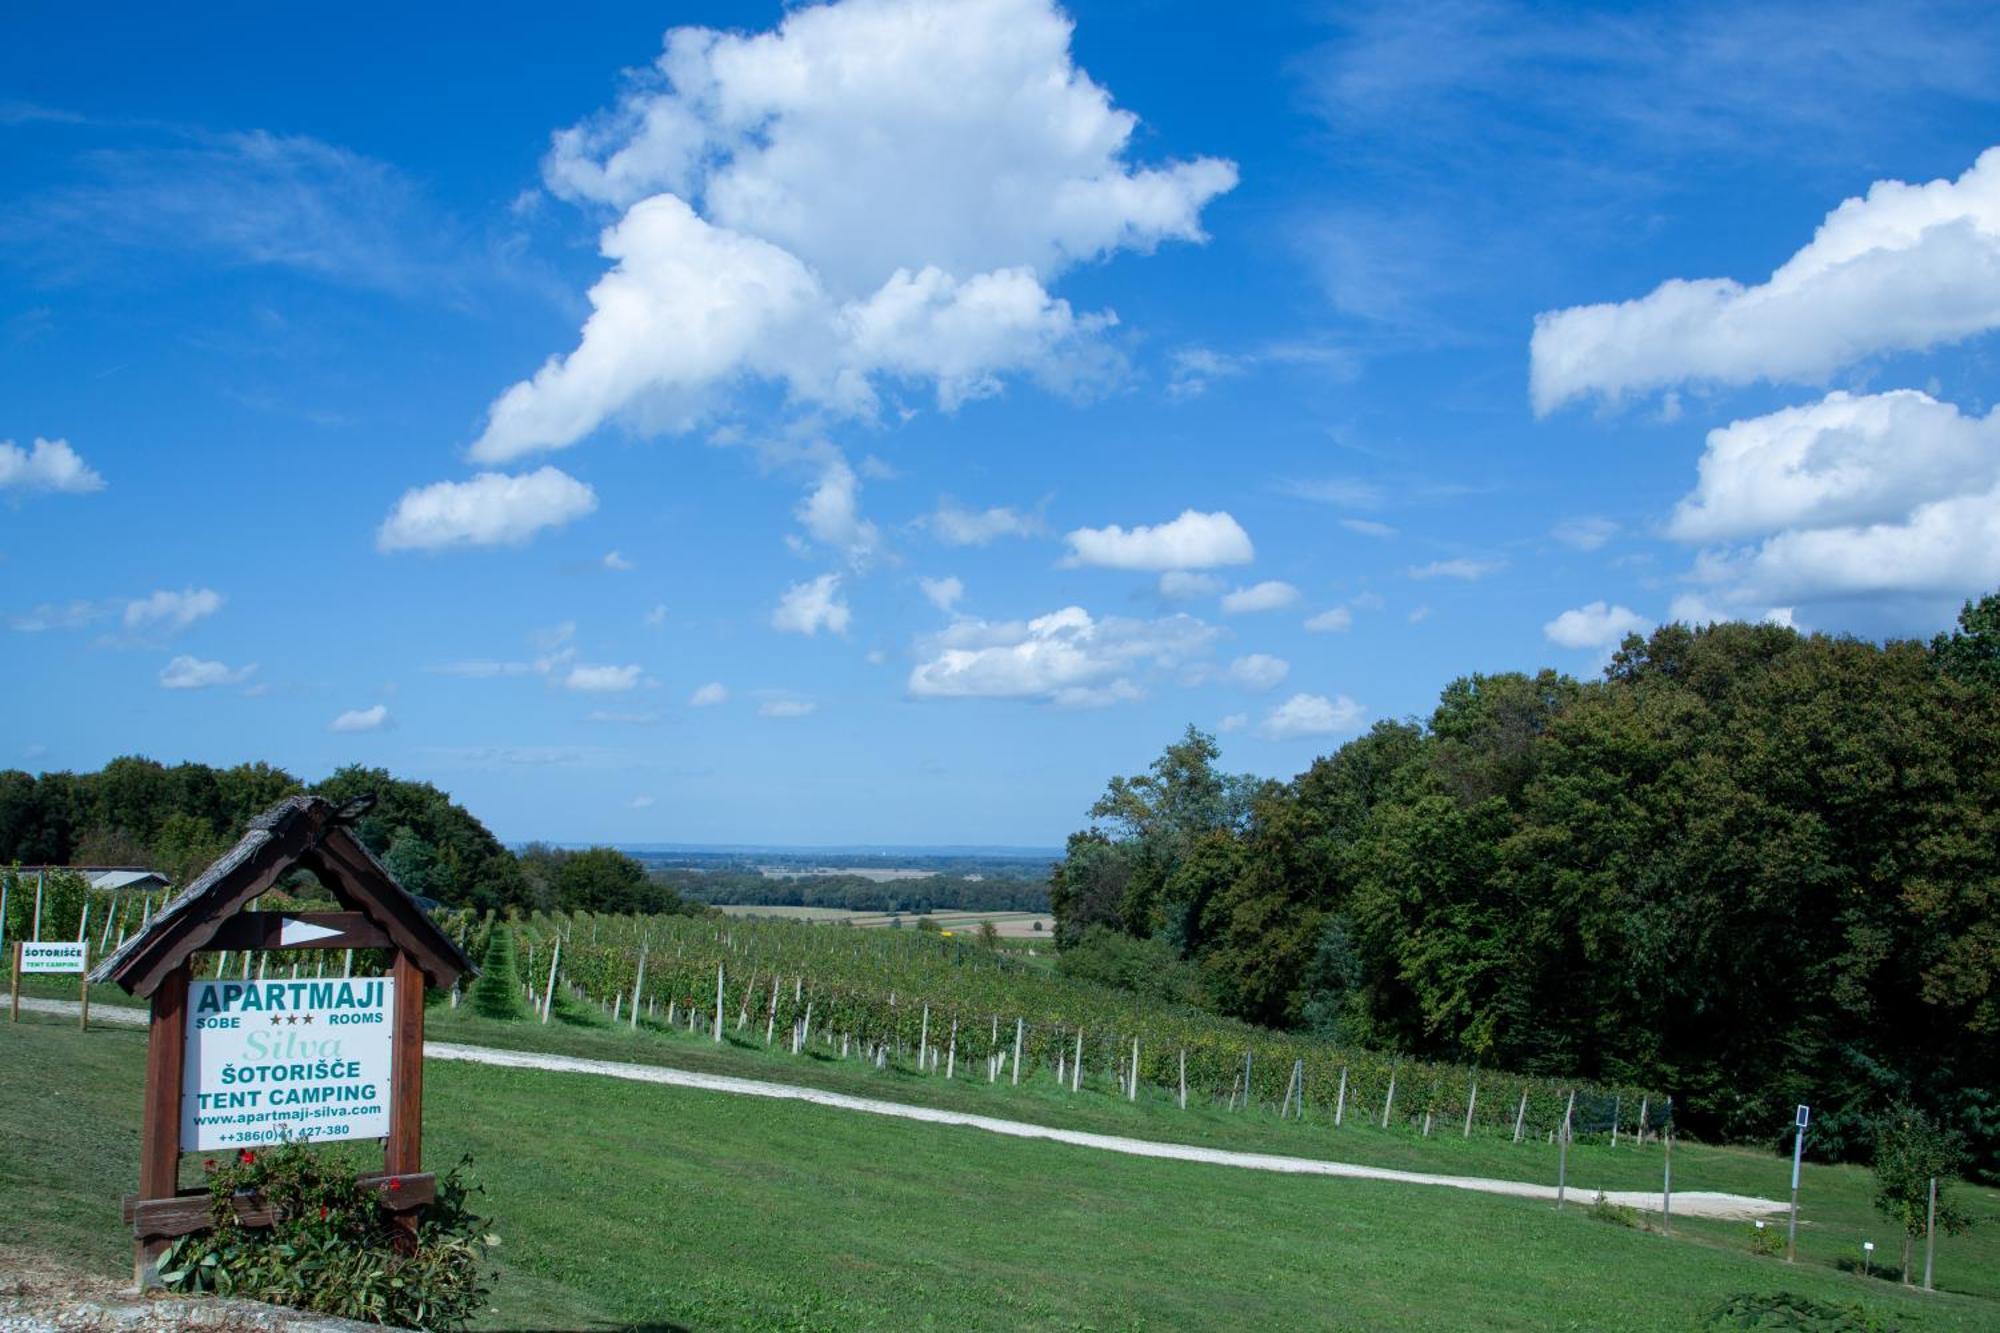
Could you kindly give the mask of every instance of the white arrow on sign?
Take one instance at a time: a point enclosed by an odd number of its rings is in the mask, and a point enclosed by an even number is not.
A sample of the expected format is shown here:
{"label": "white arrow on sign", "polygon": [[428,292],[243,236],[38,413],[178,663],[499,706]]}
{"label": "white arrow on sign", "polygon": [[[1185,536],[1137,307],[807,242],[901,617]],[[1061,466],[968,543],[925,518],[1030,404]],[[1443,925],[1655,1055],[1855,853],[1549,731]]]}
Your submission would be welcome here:
{"label": "white arrow on sign", "polygon": [[318,940],[340,935],[340,930],[316,925],[302,920],[286,917],[281,923],[280,946],[302,945]]}

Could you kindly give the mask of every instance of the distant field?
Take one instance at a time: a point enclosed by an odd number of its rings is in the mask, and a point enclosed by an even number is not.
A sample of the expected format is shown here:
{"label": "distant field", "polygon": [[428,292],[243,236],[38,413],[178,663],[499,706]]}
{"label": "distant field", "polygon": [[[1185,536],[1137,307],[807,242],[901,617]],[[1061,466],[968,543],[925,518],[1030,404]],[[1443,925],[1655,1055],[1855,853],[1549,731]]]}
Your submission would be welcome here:
{"label": "distant field", "polygon": [[[921,914],[853,911],[842,909],[812,907],[716,904],[719,911],[732,916],[800,921],[820,924],[843,923],[859,928],[915,928]],[[1019,911],[971,912],[940,911],[927,914],[944,932],[975,932],[981,922],[991,921],[1003,938],[1032,940],[1038,936],[1052,938],[1054,923],[1051,914]]]}
{"label": "distant field", "polygon": [[768,879],[801,879],[851,876],[877,883],[884,883],[935,878],[940,873],[932,870],[877,867],[809,867],[757,866],[757,873]]}

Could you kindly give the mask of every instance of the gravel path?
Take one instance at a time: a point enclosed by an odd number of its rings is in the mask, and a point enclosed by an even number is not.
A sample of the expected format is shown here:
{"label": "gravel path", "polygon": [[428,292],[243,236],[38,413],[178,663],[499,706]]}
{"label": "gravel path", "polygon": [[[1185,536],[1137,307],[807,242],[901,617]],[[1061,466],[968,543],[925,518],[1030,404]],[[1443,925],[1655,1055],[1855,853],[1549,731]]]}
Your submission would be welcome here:
{"label": "gravel path", "polygon": [[[429,1040],[424,1053],[431,1059],[589,1075],[744,1096],[801,1101],[848,1111],[969,1128],[1019,1138],[1043,1140],[1135,1156],[1195,1162],[1253,1170],[1397,1182],[1554,1201],[1555,1186],[1516,1181],[1404,1171],[1317,1159],[1209,1148],[1064,1129],[738,1077],[698,1073],[666,1067],[521,1052]],[[1679,1216],[1742,1220],[1782,1213],[1787,1206],[1779,1201],[1719,1192],[1675,1191],[1672,1210]],[[1661,1211],[1662,1194],[1651,1191],[1605,1191],[1607,1202],[1650,1212]],[[147,1018],[142,1011],[105,1006],[93,1011],[92,1020],[143,1026]],[[74,1002],[22,999],[24,1010],[73,1016],[78,1008]],[[1568,1189],[1570,1198],[1588,1204],[1598,1191],[1581,1184]]]}

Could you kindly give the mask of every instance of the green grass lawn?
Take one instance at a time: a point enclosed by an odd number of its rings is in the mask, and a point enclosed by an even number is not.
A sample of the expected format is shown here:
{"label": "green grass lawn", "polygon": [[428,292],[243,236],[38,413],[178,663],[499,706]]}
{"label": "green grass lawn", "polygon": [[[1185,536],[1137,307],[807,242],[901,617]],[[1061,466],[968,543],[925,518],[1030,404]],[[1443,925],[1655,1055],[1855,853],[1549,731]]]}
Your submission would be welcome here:
{"label": "green grass lawn", "polygon": [[[427,1158],[435,1168],[471,1151],[505,1244],[492,1327],[1413,1328],[1688,1329],[1728,1294],[1785,1290],[1864,1307],[1888,1326],[1917,1329],[2000,1328],[2000,1221],[1940,1247],[1941,1295],[1927,1297],[1832,1267],[1849,1233],[1891,1246],[1887,1225],[1870,1221],[1864,1172],[1809,1168],[1806,1260],[1795,1267],[1747,1254],[1742,1225],[1691,1224],[1669,1239],[1527,1201],[1389,1184],[1292,1177],[1140,1159],[822,1108],[599,1079],[436,1062],[427,1069]],[[0,1209],[35,1245],[111,1274],[127,1270],[130,1247],[115,1210],[134,1180],[144,1034],[112,1028],[81,1035],[60,1019],[29,1018],[0,1035]],[[620,1029],[511,1027],[433,1011],[433,1035],[761,1075],[1086,1128],[1438,1169],[1537,1178],[1546,1147],[1284,1123],[1258,1113],[1194,1110],[920,1078]],[[1774,1195],[1783,1189],[1785,1164],[1766,1155],[1685,1145],[1676,1152],[1676,1183]],[[1613,1187],[1651,1184],[1657,1154],[1584,1146],[1573,1155],[1574,1175]],[[1989,1190],[1974,1199],[1982,1213],[2000,1212]]]}

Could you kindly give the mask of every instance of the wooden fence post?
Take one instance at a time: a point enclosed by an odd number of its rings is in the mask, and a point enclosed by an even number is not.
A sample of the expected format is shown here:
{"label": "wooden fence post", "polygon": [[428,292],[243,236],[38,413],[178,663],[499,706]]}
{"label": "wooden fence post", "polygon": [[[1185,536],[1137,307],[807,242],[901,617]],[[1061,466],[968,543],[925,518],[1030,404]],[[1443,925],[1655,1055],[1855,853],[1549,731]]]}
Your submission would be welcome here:
{"label": "wooden fence post", "polygon": [[1463,1137],[1469,1138],[1473,1122],[1477,1096],[1477,1085],[1476,1080],[1471,1083],[1465,1120]]}
{"label": "wooden fence post", "polygon": [[1343,1121],[1344,1113],[1345,1094],[1347,1089],[1348,1069],[1344,1064],[1340,1069],[1339,1087],[1336,1106],[1335,1127],[1340,1127]]}
{"label": "wooden fence post", "polygon": [[1019,1083],[1024,1033],[1024,1019],[1017,1016],[1017,1024],[1013,1055],[1012,1082],[1016,1087]]}
{"label": "wooden fence post", "polygon": [[1396,1085],[1397,1072],[1392,1066],[1392,1073],[1388,1088],[1381,1124],[1382,1129],[1386,1129],[1389,1125]]}
{"label": "wooden fence post", "polygon": [[1514,1131],[1513,1142],[1517,1144],[1521,1141],[1524,1127],[1525,1113],[1529,1094],[1526,1088],[1524,1088],[1520,1099]]}
{"label": "wooden fence post", "polygon": [[1185,1068],[1185,1051],[1183,1047],[1179,1053],[1179,1072],[1178,1079],[1179,1083],[1178,1098],[1179,1109],[1185,1111],[1187,1102],[1187,1090]]}
{"label": "wooden fence post", "polygon": [[1128,1101],[1136,1101],[1136,1095],[1139,1071],[1140,1045],[1139,1039],[1135,1037],[1133,1041],[1132,1050],[1131,1066],[1129,1072]]}

